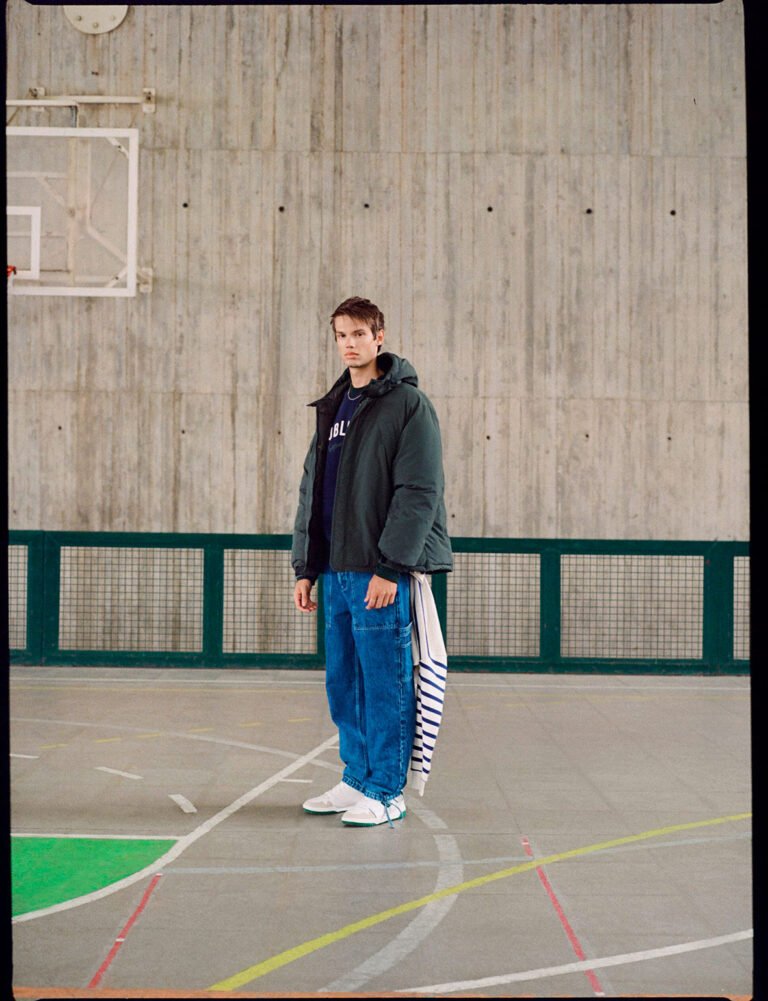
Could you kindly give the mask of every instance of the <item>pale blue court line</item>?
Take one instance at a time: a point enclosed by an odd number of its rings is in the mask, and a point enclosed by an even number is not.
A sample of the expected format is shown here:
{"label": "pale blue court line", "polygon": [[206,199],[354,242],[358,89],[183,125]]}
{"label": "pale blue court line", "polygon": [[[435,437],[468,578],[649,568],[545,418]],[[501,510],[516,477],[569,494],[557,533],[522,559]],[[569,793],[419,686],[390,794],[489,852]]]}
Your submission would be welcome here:
{"label": "pale blue court line", "polygon": [[[204,867],[169,867],[164,870],[164,875],[256,875],[337,872],[366,872],[386,870],[390,871],[423,868],[435,868],[446,864],[440,860],[427,860],[419,862],[351,864],[302,866]],[[506,857],[497,859],[484,859],[472,861],[461,860],[462,865],[481,864],[511,860],[516,861],[526,861],[526,857]]]}
{"label": "pale blue court line", "polygon": [[[385,870],[402,870],[437,867],[445,863],[438,860],[426,860],[415,862],[400,862],[324,865],[290,866],[198,867],[169,867],[164,870],[165,875],[258,875],[277,874],[370,871]],[[654,843],[634,844],[606,849],[593,853],[604,855],[669,847],[687,847],[692,845],[725,843],[737,840],[751,840],[751,832],[723,836],[690,838]],[[463,866],[515,863],[529,861],[528,855],[511,855],[507,856],[460,860]],[[573,864],[589,860],[576,858]]]}

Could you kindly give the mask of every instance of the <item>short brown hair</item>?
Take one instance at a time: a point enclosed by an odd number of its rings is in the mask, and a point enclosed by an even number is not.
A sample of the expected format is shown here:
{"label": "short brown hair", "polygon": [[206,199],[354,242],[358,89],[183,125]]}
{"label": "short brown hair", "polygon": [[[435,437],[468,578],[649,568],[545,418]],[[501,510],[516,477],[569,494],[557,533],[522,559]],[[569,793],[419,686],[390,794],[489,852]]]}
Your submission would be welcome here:
{"label": "short brown hair", "polygon": [[347,315],[358,321],[366,324],[375,336],[379,331],[384,329],[384,316],[380,309],[370,300],[356,296],[347,299],[340,304],[331,315],[330,322],[335,336],[335,328],[334,321],[337,316]]}

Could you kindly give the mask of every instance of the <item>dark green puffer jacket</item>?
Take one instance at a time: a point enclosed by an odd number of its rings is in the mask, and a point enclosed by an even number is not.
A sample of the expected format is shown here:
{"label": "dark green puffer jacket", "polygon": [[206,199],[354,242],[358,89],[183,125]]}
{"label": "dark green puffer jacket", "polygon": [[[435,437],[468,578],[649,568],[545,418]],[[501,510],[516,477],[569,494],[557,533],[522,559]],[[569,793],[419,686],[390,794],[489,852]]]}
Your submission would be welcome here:
{"label": "dark green puffer jacket", "polygon": [[[335,571],[381,572],[385,576],[412,570],[430,573],[452,570],[452,553],[446,525],[441,439],[437,416],[431,402],[418,387],[418,376],[409,361],[389,353],[379,354],[377,362],[384,375],[370,382],[347,431],[338,470],[329,561]],[[317,408],[317,428],[306,456],[293,535],[292,564],[297,577],[316,578],[324,569],[327,554],[322,525],[322,490],[327,441],[341,398],[351,384],[347,370],[325,396],[311,404]]]}

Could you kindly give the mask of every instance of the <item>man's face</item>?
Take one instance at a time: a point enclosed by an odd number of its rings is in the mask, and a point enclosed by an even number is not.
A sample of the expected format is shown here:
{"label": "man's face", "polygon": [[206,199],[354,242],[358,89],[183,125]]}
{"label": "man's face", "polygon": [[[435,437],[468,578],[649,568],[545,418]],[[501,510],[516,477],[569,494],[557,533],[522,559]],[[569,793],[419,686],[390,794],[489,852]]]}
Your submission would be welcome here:
{"label": "man's face", "polygon": [[375,373],[378,349],[384,338],[384,331],[379,331],[375,336],[367,324],[346,315],[341,315],[334,318],[334,327],[337,346],[342,362],[351,369],[365,369],[369,368]]}

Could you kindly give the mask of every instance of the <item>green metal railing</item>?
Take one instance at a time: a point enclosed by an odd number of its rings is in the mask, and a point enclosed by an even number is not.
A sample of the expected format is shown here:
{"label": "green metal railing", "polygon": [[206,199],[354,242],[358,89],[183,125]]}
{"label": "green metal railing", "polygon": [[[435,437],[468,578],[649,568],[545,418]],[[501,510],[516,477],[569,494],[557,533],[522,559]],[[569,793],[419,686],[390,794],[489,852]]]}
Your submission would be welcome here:
{"label": "green metal railing", "polygon": [[[433,589],[445,635],[451,669],[483,671],[626,673],[749,673],[749,545],[744,542],[697,542],[454,538],[455,568],[453,574],[433,577]],[[8,538],[10,647],[12,663],[244,667],[321,668],[324,661],[322,616],[301,615],[293,607],[288,535],[253,535],[38,532],[11,531]]]}

